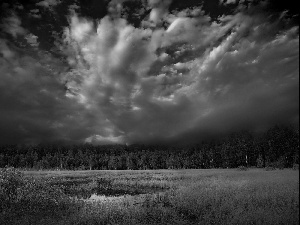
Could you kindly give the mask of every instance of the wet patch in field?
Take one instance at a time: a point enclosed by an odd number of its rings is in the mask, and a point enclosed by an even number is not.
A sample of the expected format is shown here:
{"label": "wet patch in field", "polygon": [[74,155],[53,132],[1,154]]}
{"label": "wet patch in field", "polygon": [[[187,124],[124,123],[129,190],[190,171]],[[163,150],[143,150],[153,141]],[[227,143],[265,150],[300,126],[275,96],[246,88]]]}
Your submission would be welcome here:
{"label": "wet patch in field", "polygon": [[89,199],[93,196],[119,197],[126,196],[135,196],[143,194],[151,194],[163,191],[168,189],[168,187],[161,187],[153,185],[146,185],[139,182],[133,183],[135,184],[125,182],[115,183],[113,179],[101,178],[93,179],[81,178],[83,177],[77,179],[73,177],[70,179],[65,177],[64,179],[51,182],[51,185],[56,185],[61,187],[65,194],[69,195],[71,197],[75,197],[81,199]]}

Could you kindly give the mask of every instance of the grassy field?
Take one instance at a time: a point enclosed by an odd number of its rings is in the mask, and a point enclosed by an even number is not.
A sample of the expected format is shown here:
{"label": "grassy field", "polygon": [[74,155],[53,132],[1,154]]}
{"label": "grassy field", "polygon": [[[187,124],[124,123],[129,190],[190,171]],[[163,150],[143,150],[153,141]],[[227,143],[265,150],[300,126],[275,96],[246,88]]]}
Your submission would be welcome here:
{"label": "grassy field", "polygon": [[5,224],[83,224],[118,224],[123,225],[130,224],[188,224],[225,224],[285,224],[289,225],[298,224],[299,220],[299,171],[289,170],[282,170],[266,171],[262,169],[251,169],[246,171],[218,169],[214,170],[190,170],[174,171],[170,170],[160,171],[23,171],[23,177],[37,181],[42,181],[46,186],[62,190],[64,196],[68,196],[70,201],[64,201],[64,205],[56,210],[60,214],[43,213],[37,210],[34,214],[19,213],[17,218],[12,211],[7,211]]}

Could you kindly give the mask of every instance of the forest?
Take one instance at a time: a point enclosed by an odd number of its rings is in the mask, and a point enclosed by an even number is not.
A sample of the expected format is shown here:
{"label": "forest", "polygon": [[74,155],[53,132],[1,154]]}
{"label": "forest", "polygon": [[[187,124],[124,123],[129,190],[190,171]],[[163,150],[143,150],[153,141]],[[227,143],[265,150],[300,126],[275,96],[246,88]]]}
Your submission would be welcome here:
{"label": "forest", "polygon": [[50,144],[28,145],[6,145],[0,146],[0,168],[7,167],[12,167],[33,170],[144,170],[167,169],[201,169],[251,167],[289,168],[296,167],[299,163],[299,128],[276,125],[260,135],[255,135],[247,131],[242,131],[231,134],[221,139],[206,141],[197,144],[181,146],[147,145],[138,144],[130,145],[93,145],[89,144],[73,145],[60,145]]}

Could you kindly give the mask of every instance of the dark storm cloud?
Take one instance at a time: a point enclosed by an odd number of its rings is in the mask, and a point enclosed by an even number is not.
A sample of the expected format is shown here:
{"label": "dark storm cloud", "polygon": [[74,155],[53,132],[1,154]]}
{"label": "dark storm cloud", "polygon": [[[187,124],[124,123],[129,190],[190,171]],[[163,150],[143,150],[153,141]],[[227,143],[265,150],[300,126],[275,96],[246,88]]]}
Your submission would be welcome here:
{"label": "dark storm cloud", "polygon": [[[0,68],[2,76],[0,95],[1,108],[0,113],[1,132],[5,134],[0,142],[33,142],[62,140],[97,143],[174,142],[196,142],[207,137],[223,134],[241,129],[263,130],[276,123],[298,124],[299,117],[299,27],[292,22],[288,12],[282,12],[274,15],[265,2],[240,6],[246,1],[215,2],[220,8],[236,6],[234,10],[227,10],[225,15],[212,18],[205,10],[209,5],[185,8],[178,7],[178,2],[153,0],[145,1],[133,11],[142,15],[141,27],[137,27],[137,23],[129,20],[125,1],[114,0],[105,2],[92,3],[107,12],[108,16],[92,14],[87,16],[90,5],[73,2],[66,6],[70,13],[68,17],[69,24],[63,28],[62,32],[51,32],[55,37],[55,48],[60,58],[41,50],[45,38],[24,27],[17,14],[12,14],[1,22],[2,29],[14,39],[23,38],[27,44],[26,48],[16,47],[12,39],[2,37],[0,48],[2,54]],[[51,9],[54,16],[57,4],[63,5],[63,1],[42,1],[38,6]]]}
{"label": "dark storm cloud", "polygon": [[64,87],[58,78],[59,77],[55,70],[59,70],[60,66],[62,70],[63,65],[57,60],[40,52],[35,56],[28,56],[27,53],[5,40],[0,39],[0,51],[3,55],[0,58],[0,71],[1,75],[0,90],[0,100],[1,104],[0,117],[0,132],[1,134],[0,143],[34,143],[59,141],[72,142],[83,141],[87,133],[94,133],[93,128],[91,123],[85,119],[89,114],[83,111],[81,106],[74,101],[66,97]]}

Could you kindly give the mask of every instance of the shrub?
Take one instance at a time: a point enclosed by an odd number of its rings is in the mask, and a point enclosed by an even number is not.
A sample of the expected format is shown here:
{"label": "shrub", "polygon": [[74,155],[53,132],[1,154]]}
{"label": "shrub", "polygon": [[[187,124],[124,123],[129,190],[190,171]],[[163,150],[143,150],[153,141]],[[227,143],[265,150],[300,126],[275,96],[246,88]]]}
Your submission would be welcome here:
{"label": "shrub", "polygon": [[273,170],[278,169],[284,169],[285,167],[285,165],[286,161],[284,157],[279,158],[277,161],[272,162],[268,162],[267,165],[267,167],[273,168]]}
{"label": "shrub", "polygon": [[272,166],[268,166],[264,169],[267,171],[272,171],[276,170],[276,168]]}
{"label": "shrub", "polygon": [[248,167],[243,166],[239,166],[238,169],[240,171],[247,171],[248,169]]}
{"label": "shrub", "polygon": [[293,164],[293,170],[299,170],[299,164]]}
{"label": "shrub", "polygon": [[257,162],[257,167],[259,168],[263,168],[264,164],[262,155],[259,155],[259,156],[256,162]]}
{"label": "shrub", "polygon": [[276,168],[280,169],[284,169],[286,165],[286,158],[283,156],[284,157],[280,157],[275,163]]}

